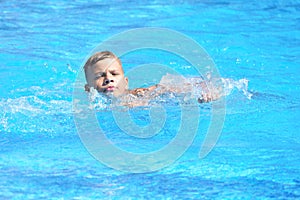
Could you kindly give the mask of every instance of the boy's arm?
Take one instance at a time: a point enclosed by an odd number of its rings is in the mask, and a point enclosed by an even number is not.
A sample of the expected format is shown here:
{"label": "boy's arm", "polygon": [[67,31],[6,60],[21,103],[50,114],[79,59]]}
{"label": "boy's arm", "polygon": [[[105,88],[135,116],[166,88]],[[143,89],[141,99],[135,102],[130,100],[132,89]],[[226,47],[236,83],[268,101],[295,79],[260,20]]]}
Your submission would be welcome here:
{"label": "boy's arm", "polygon": [[216,87],[208,86],[204,83],[202,83],[201,86],[203,92],[202,93],[200,97],[198,97],[198,102],[201,103],[205,103],[213,101],[220,99],[223,95],[223,91],[221,87]]}
{"label": "boy's arm", "polygon": [[134,95],[137,96],[143,96],[145,92],[152,91],[158,87],[158,85],[153,85],[155,86],[151,86],[148,88],[137,88],[130,91],[129,92],[129,93]]}
{"label": "boy's arm", "polygon": [[[203,92],[202,92],[201,96],[197,99],[199,103],[205,103],[217,100],[223,96],[222,93],[222,88],[212,87],[208,87],[205,82],[201,82],[200,85],[199,85]],[[168,92],[177,93],[183,93],[187,92],[186,90],[182,90],[182,88],[178,88],[174,87],[170,88],[170,87],[167,88],[161,85],[158,84],[151,86],[148,88],[137,88],[130,91],[128,92],[138,97],[140,97],[144,96],[146,92],[152,91],[159,87],[161,88],[154,93],[156,94],[151,94],[155,96]]]}

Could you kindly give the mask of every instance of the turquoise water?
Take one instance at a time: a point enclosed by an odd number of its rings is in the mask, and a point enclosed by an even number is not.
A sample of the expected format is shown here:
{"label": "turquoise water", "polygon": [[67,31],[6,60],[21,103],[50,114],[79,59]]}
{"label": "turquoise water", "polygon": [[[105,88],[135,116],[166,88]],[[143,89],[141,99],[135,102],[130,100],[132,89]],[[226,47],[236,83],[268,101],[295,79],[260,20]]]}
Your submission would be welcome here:
{"label": "turquoise water", "polygon": [[[300,29],[300,1],[252,1],[216,1],[190,1],[165,3],[159,0],[151,3],[139,2],[107,1],[103,2],[91,1],[42,1],[38,2],[24,1],[5,1],[0,4],[1,67],[0,120],[0,199],[182,199],[296,199],[300,197],[300,136],[299,132],[300,104],[299,64],[300,52]],[[142,27],[163,27],[178,31],[196,40],[212,57],[222,77],[238,80],[244,78],[249,79],[249,90],[254,94],[250,100],[238,91],[233,91],[226,99],[226,117],[221,136],[212,152],[202,160],[198,158],[199,150],[210,119],[210,108],[208,104],[202,107],[198,133],[193,144],[183,156],[172,165],[156,172],[141,174],[123,173],[107,167],[93,158],[84,147],[77,134],[72,111],[73,84],[85,58],[100,42],[115,34],[134,28]],[[139,143],[120,133],[119,129],[111,129],[109,137],[121,147],[138,150],[144,152],[162,147],[175,135],[173,131],[177,126],[177,109],[168,115],[170,119],[162,136],[153,140],[146,140]],[[146,54],[144,58],[134,57],[124,58],[124,67],[126,72],[134,66],[153,59],[174,68],[183,75],[192,73],[186,64],[174,58],[168,59],[161,55]],[[150,120],[144,112],[132,110],[134,116],[141,121]],[[109,118],[110,112],[100,112],[97,116],[101,119]],[[104,121],[102,125],[111,128],[108,121]]]}

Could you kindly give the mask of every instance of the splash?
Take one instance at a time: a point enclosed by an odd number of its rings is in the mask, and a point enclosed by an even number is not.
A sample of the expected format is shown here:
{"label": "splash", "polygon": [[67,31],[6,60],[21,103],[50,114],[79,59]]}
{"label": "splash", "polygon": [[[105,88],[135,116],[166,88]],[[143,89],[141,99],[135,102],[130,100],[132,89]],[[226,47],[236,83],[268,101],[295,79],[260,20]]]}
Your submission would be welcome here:
{"label": "splash", "polygon": [[212,79],[208,73],[206,80],[201,77],[186,77],[179,75],[168,74],[163,76],[156,89],[151,91],[146,91],[141,95],[137,95],[127,94],[120,97],[118,99],[98,93],[93,87],[88,95],[92,106],[93,106],[96,111],[101,111],[122,106],[129,107],[142,107],[146,108],[152,106],[163,105],[172,106],[182,104],[188,105],[190,102],[191,106],[193,101],[197,101],[200,103],[206,103],[212,101],[216,101],[221,98],[229,95],[236,90],[242,93],[246,98],[251,99],[252,94],[248,90],[248,80],[246,79],[235,80],[228,78]]}
{"label": "splash", "polygon": [[66,129],[70,129],[70,125],[65,124],[70,124],[72,115],[71,102],[65,100],[59,99],[50,99],[46,97],[40,97],[33,95],[28,95],[15,98],[0,99],[0,133],[32,133],[43,132],[49,134],[59,134],[66,131]]}
{"label": "splash", "polygon": [[207,74],[205,79],[201,77],[190,77],[186,78],[180,75],[166,74],[161,80],[159,85],[167,91],[171,91],[174,93],[179,93],[184,94],[184,99],[186,100],[193,99],[197,99],[201,101],[201,103],[213,100],[216,100],[222,97],[230,95],[234,90],[238,90],[240,92],[250,100],[252,96],[252,93],[248,91],[248,80],[246,79],[235,80],[228,78],[213,79],[210,75],[211,74]]}
{"label": "splash", "polygon": [[244,78],[236,81],[232,79],[227,78],[221,78],[221,79],[223,86],[225,96],[227,96],[235,89],[236,89],[241,92],[250,100],[253,95],[252,93],[248,91],[248,80]]}
{"label": "splash", "polygon": [[113,99],[108,96],[104,95],[100,93],[95,89],[92,87],[91,86],[90,91],[88,94],[88,97],[92,107],[96,110],[99,111],[103,111],[109,109],[111,107],[112,101]]}

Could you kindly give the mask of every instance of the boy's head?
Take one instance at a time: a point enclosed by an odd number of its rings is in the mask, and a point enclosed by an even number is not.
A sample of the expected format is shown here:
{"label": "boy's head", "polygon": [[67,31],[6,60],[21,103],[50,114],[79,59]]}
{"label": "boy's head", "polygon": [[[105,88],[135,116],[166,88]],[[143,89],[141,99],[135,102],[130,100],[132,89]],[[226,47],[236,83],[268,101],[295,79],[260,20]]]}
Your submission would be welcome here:
{"label": "boy's head", "polygon": [[128,78],[124,76],[124,73],[120,59],[112,53],[108,51],[104,51],[102,52],[98,52],[91,56],[87,61],[84,66],[85,75],[87,83],[85,87],[88,92],[91,86],[93,87],[99,92],[107,94],[113,94],[114,96],[118,96],[125,93],[128,87]]}

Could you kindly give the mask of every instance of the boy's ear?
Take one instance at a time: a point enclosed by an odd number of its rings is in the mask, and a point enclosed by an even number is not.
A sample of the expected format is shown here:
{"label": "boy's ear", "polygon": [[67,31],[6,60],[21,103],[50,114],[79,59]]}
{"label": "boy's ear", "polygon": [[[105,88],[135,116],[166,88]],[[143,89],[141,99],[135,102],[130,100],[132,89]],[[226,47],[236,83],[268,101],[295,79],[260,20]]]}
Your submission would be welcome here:
{"label": "boy's ear", "polygon": [[84,84],[86,85],[83,87],[85,87],[85,91],[90,92],[90,88],[88,84]]}
{"label": "boy's ear", "polygon": [[128,89],[128,85],[129,81],[128,77],[125,77],[126,87],[124,88]]}

